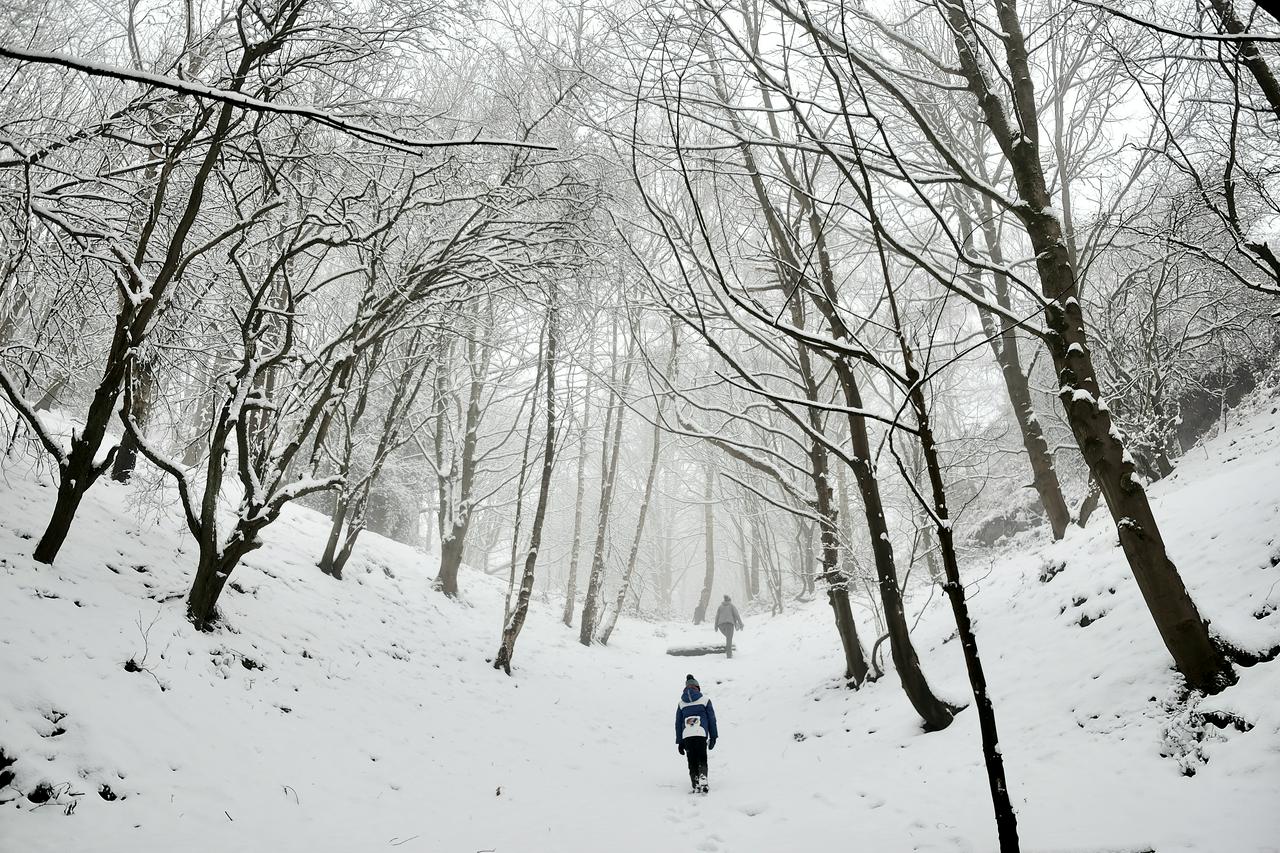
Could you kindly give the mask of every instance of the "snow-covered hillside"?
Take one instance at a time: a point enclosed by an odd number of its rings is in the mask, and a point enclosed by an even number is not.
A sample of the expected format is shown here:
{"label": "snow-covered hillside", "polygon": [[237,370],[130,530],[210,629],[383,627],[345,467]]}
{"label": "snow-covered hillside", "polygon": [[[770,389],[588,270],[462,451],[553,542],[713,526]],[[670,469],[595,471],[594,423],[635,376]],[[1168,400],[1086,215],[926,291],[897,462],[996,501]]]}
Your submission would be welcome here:
{"label": "snow-covered hillside", "polygon": [[[534,606],[510,679],[488,667],[501,619],[503,587],[475,572],[464,575],[465,603],[450,602],[429,589],[430,558],[368,534],[343,583],[313,568],[324,530],[320,516],[296,509],[271,531],[223,599],[226,628],[199,635],[183,620],[182,600],[194,559],[176,523],[147,520],[125,488],[106,484],[93,489],[56,567],[36,566],[28,556],[54,495],[10,464],[0,490],[0,739],[15,778],[0,794],[0,851],[41,851],[501,851],[988,851],[996,842],[972,709],[945,732],[923,735],[892,674],[856,693],[839,688],[840,657],[828,610],[820,601],[772,621],[749,617],[736,659],[668,657],[665,646],[706,629],[622,623],[608,648],[583,649],[548,606]],[[1101,512],[1089,527],[1054,545],[965,566],[1025,851],[1259,851],[1280,849],[1280,661],[1242,670],[1240,684],[1191,708],[1176,704],[1176,678]],[[1268,399],[1236,417],[1232,430],[1188,455],[1175,476],[1153,489],[1173,554],[1214,630],[1255,651],[1280,642],[1280,407]],[[673,707],[688,670],[715,701],[723,737],[711,757],[711,795],[691,796],[672,730]],[[966,686],[948,609],[935,599],[916,628],[925,670],[943,695],[963,702]],[[40,805],[28,798],[37,788],[52,797]]]}

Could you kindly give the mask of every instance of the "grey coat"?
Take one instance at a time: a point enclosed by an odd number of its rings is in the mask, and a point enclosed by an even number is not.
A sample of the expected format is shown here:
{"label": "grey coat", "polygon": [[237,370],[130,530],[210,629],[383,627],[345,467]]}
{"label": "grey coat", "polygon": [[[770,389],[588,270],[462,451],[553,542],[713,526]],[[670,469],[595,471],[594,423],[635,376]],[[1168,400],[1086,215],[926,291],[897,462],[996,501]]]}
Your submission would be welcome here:
{"label": "grey coat", "polygon": [[730,601],[726,601],[721,603],[717,611],[714,623],[714,627],[719,628],[723,625],[731,625],[739,629],[743,629],[743,623],[737,610],[735,605]]}

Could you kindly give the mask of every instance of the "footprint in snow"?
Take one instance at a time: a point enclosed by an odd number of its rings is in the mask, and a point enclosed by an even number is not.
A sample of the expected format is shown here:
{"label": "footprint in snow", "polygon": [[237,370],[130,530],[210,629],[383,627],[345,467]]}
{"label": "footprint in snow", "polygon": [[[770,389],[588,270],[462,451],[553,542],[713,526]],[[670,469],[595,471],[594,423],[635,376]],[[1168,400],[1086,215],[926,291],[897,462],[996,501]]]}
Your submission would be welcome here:
{"label": "footprint in snow", "polygon": [[867,804],[870,809],[877,809],[883,807],[886,803],[886,801],[878,797],[871,795],[869,795],[865,792],[858,792],[859,797],[867,800]]}

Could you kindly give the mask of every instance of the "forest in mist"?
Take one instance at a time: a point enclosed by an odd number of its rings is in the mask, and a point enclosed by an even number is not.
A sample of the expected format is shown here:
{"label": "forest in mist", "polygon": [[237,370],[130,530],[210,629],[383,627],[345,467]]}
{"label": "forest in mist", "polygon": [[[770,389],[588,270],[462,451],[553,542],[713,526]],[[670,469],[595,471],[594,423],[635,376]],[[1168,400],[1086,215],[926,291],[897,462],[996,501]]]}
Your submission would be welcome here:
{"label": "forest in mist", "polygon": [[1239,0],[612,0],[127,0],[117,3],[9,0],[0,9],[0,468],[34,464],[57,498],[27,554],[55,567],[88,495],[124,482],[137,516],[179,520],[187,540],[183,605],[190,632],[220,631],[223,594],[291,505],[323,513],[329,533],[313,541],[315,570],[341,598],[346,568],[373,532],[415,547],[439,591],[465,601],[476,570],[502,579],[506,606],[491,619],[493,667],[518,671],[530,606],[546,605],[584,646],[607,646],[621,619],[706,623],[725,594],[759,619],[825,600],[850,689],[891,672],[925,731],[945,730],[962,708],[932,689],[911,633],[921,601],[946,598],[963,651],[1002,850],[1017,850],[1017,830],[965,581],[996,547],[1058,540],[1105,519],[1187,695],[1215,695],[1279,649],[1245,648],[1214,631],[1189,590],[1146,489],[1175,473],[1188,449],[1221,431],[1228,411],[1274,376],[1280,344],[1280,21],[1271,5]]}

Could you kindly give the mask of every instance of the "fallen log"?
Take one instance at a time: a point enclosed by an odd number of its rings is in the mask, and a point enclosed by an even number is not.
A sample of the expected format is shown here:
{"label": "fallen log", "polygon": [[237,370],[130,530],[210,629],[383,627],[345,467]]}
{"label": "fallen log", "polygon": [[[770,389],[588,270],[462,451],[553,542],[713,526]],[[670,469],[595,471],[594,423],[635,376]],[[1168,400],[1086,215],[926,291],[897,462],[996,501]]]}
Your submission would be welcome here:
{"label": "fallen log", "polygon": [[719,644],[710,644],[686,646],[676,646],[668,648],[666,654],[673,656],[699,656],[713,654],[725,654],[725,644],[721,643]]}

